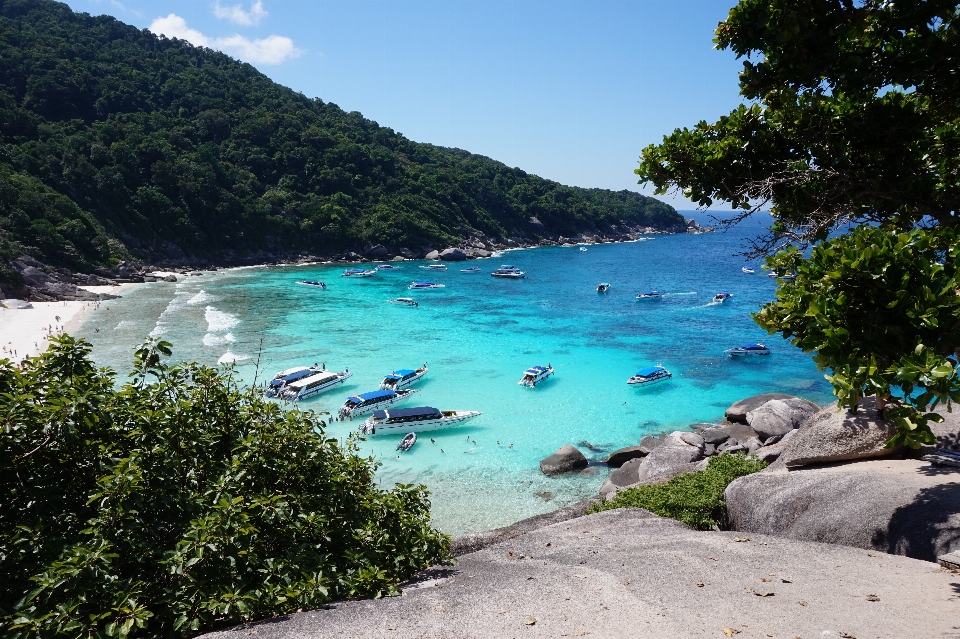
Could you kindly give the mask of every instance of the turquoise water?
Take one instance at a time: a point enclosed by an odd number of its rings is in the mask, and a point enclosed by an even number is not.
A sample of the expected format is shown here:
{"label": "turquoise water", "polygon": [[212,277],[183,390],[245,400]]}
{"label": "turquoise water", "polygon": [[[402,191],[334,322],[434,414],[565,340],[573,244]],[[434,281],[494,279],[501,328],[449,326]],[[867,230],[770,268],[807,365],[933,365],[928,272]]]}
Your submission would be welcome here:
{"label": "turquoise water", "polygon": [[[774,294],[776,283],[766,276],[741,274],[742,260],[732,255],[757,228],[744,227],[728,233],[652,237],[642,242],[590,246],[588,252],[557,247],[507,252],[501,257],[469,263],[483,268],[483,274],[460,274],[458,264],[441,273],[422,271],[414,261],[365,279],[340,278],[345,266],[262,267],[224,271],[139,287],[121,299],[102,304],[77,333],[94,343],[96,361],[127,373],[133,346],[150,333],[174,343],[174,356],[210,364],[236,358],[238,375],[251,383],[261,339],[260,380],[280,369],[323,361],[330,370],[350,369],[354,374],[345,385],[300,404],[305,408],[334,412],[348,395],[376,389],[385,374],[429,362],[430,371],[409,406],[480,410],[484,415],[458,428],[424,434],[412,451],[397,458],[398,435],[374,436],[363,444],[363,451],[381,460],[380,481],[427,484],[433,495],[435,525],[454,535],[493,528],[594,495],[608,473],[602,465],[565,478],[545,478],[537,462],[565,443],[589,442],[595,451],[579,446],[591,459],[636,442],[645,434],[688,428],[691,423],[720,419],[727,405],[757,392],[788,392],[825,404],[831,391],[809,358],[778,337],[768,337],[748,315]],[[629,388],[625,382],[637,369],[659,362],[675,374],[672,380],[650,388]],[[725,348],[760,339],[773,349],[771,357],[732,360],[722,354]],[[550,363],[557,375],[533,390],[516,384],[528,366]],[[524,281],[499,280],[488,273],[501,263],[512,263],[529,273]],[[415,292],[405,289],[413,279],[443,282],[447,288]],[[661,301],[636,301],[635,293],[654,287],[667,294]],[[332,422],[328,432],[343,438],[360,423]],[[397,296],[413,296],[421,305],[413,309],[384,303]],[[297,279],[321,279],[329,285],[326,292],[294,284]],[[718,291],[732,292],[734,298],[721,306],[710,302]],[[605,295],[595,292],[600,281],[613,285]]]}

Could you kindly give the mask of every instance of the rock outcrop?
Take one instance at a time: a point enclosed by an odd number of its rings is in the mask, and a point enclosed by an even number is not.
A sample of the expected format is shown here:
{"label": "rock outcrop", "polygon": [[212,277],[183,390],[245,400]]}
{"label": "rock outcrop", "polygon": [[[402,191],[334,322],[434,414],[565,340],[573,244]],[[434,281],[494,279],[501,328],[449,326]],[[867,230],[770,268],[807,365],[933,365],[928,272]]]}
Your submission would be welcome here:
{"label": "rock outcrop", "polygon": [[766,393],[747,398],[734,403],[725,412],[725,418],[732,422],[747,423],[747,413],[758,408],[765,403],[774,399],[789,399],[795,396],[779,393]]}
{"label": "rock outcrop", "polygon": [[430,260],[434,260],[439,259],[439,255],[440,255],[439,251],[435,250],[434,250],[427,252],[423,259]]}
{"label": "rock outcrop", "polygon": [[615,468],[620,467],[629,460],[643,457],[649,454],[640,446],[631,446],[616,450],[608,456],[606,464],[610,467]]}
{"label": "rock outcrop", "polygon": [[746,418],[748,424],[758,435],[763,440],[776,436],[782,436],[801,425],[805,421],[820,410],[820,406],[801,398],[789,398],[785,399],[773,399],[748,412]]}
{"label": "rock outcrop", "polygon": [[683,472],[697,471],[696,462],[703,458],[704,446],[702,438],[693,433],[676,431],[659,440],[659,444],[647,456],[629,460],[613,473],[601,488],[601,494],[608,494],[620,488],[636,484],[651,484],[662,483]]}
{"label": "rock outcrop", "polygon": [[457,262],[466,260],[468,256],[464,251],[458,248],[452,247],[445,249],[439,253],[439,258],[440,260]]}
{"label": "rock outcrop", "polygon": [[108,295],[104,296],[81,289],[71,282],[60,279],[57,275],[46,273],[43,269],[44,265],[32,258],[26,256],[10,262],[11,267],[18,272],[31,300],[36,301],[95,301],[103,299],[111,299],[115,297]]}
{"label": "rock outcrop", "polygon": [[543,473],[547,475],[557,475],[585,468],[588,464],[586,457],[575,447],[567,443],[554,453],[540,462],[540,468]]}

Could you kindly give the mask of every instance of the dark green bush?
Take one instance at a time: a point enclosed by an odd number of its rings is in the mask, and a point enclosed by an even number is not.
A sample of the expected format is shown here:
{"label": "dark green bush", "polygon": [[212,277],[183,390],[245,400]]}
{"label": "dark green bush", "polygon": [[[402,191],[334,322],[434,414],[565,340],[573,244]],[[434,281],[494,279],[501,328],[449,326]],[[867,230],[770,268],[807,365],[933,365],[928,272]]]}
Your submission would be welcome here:
{"label": "dark green bush", "polygon": [[324,423],[310,412],[285,411],[237,384],[230,372],[191,364],[167,366],[161,362],[170,352],[169,344],[149,341],[137,351],[132,382],[116,385],[113,371],[93,367],[88,343],[63,336],[23,371],[0,359],[0,478],[7,494],[0,504],[0,623],[6,637],[185,637],[220,627],[316,607],[332,599],[375,597],[396,592],[396,583],[431,564],[450,562],[449,539],[429,526],[429,502],[424,488],[400,484],[390,491],[376,488],[373,461],[358,456],[352,440],[344,445],[324,436]]}
{"label": "dark green bush", "polygon": [[727,485],[737,478],[760,471],[768,465],[763,461],[742,455],[719,455],[710,459],[706,470],[680,474],[663,484],[641,486],[619,491],[613,500],[596,504],[591,508],[590,513],[625,507],[643,508],[658,515],[675,519],[699,530],[705,530],[721,524],[725,519],[725,504],[723,494]]}

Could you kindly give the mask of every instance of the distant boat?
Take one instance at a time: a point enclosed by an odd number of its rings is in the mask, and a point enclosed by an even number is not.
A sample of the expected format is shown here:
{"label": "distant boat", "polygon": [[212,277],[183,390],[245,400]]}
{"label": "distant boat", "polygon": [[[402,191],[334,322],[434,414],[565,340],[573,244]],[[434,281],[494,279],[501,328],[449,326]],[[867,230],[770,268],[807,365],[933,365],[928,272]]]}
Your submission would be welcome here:
{"label": "distant boat", "polygon": [[480,268],[475,266],[471,267],[470,267],[463,269],[460,270],[461,273],[478,273],[482,272]]}
{"label": "distant boat", "polygon": [[554,370],[552,366],[548,364],[546,367],[542,366],[535,366],[527,369],[518,384],[532,388],[533,388],[539,383],[545,380],[554,374]]}
{"label": "distant boat", "polygon": [[637,295],[636,299],[640,300],[659,299],[663,297],[662,293],[656,290],[652,290]]}
{"label": "distant boat", "polygon": [[597,287],[597,292],[605,292],[609,290],[611,286],[609,283],[600,283]]}
{"label": "distant boat", "polygon": [[428,289],[443,288],[446,286],[441,283],[428,282],[424,281],[412,281],[408,289],[413,290]]}
{"label": "distant boat", "polygon": [[589,250],[585,247],[581,246],[580,248],[579,246],[579,251],[582,252],[586,252]]}
{"label": "distant boat", "polygon": [[404,436],[401,441],[396,448],[397,451],[401,451],[405,452],[410,450],[417,441],[417,436],[415,432],[411,432]]}
{"label": "distant boat", "polygon": [[723,303],[733,297],[733,295],[725,292],[721,292],[714,296],[712,301],[715,303]]}
{"label": "distant boat", "polygon": [[341,277],[369,277],[375,274],[376,271],[372,270],[356,269],[347,269],[342,273]]}
{"label": "distant boat", "polygon": [[491,273],[491,276],[499,278],[514,279],[520,279],[525,277],[526,273],[511,265],[502,265]]}
{"label": "distant boat", "polygon": [[755,274],[755,270],[750,268],[744,267],[741,268],[742,273],[747,274]]}
{"label": "distant boat", "polygon": [[630,385],[651,385],[655,383],[667,380],[672,378],[672,374],[660,365],[657,365],[640,370],[626,382]]}
{"label": "distant boat", "polygon": [[419,432],[437,430],[454,426],[483,414],[478,411],[450,410],[442,411],[432,407],[417,407],[405,409],[389,409],[377,411],[365,421],[359,429],[361,433],[372,435],[382,432],[404,431]]}
{"label": "distant boat", "polygon": [[379,264],[375,269],[376,271],[389,270],[399,270],[402,268],[391,264]]}
{"label": "distant boat", "polygon": [[775,272],[768,273],[768,277],[792,280],[796,278],[796,274],[789,272],[782,274]]}
{"label": "distant boat", "polygon": [[438,263],[434,263],[436,264],[422,265],[418,268],[438,271],[444,271],[448,270],[446,265]]}
{"label": "distant boat", "polygon": [[297,284],[314,287],[315,288],[326,289],[325,283],[318,281],[305,280],[303,281],[298,281]]}
{"label": "distant boat", "polygon": [[417,307],[418,303],[413,298],[402,297],[398,298],[387,300],[387,302],[392,304],[401,305],[412,307]]}
{"label": "distant boat", "polygon": [[755,343],[753,344],[747,344],[729,349],[723,351],[731,357],[756,356],[763,356],[770,355],[771,350],[761,343]]}

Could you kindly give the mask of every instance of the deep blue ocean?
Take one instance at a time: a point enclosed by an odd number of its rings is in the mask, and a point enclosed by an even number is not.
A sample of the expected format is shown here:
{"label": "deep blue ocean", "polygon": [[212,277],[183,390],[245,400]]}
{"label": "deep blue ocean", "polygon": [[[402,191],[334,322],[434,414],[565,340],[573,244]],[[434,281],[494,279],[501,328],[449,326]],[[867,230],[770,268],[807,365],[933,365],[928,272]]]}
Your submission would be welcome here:
{"label": "deep blue ocean", "polygon": [[[653,434],[722,419],[724,409],[738,399],[760,392],[791,392],[821,404],[831,401],[831,389],[810,358],[777,336],[767,336],[749,316],[773,296],[777,285],[753,262],[757,275],[742,274],[743,258],[733,255],[763,228],[754,222],[726,232],[694,235],[651,235],[644,241],[589,246],[587,252],[565,246],[512,251],[491,259],[449,265],[449,271],[434,274],[417,268],[425,262],[404,262],[401,269],[362,279],[339,277],[345,266],[323,265],[234,269],[141,286],[95,310],[76,333],[94,343],[94,359],[127,374],[134,346],[151,333],[174,343],[174,357],[209,364],[236,359],[237,376],[251,383],[261,339],[260,380],[288,367],[325,362],[328,369],[354,372],[346,384],[300,404],[304,408],[334,413],[348,395],[376,389],[386,373],[427,363],[430,369],[413,401],[403,405],[484,411],[482,416],[458,428],[424,434],[410,452],[397,456],[398,435],[370,437],[361,449],[381,462],[380,482],[424,483],[432,492],[434,524],[453,535],[489,529],[563,506],[596,493],[609,471],[601,464],[564,478],[547,478],[539,471],[538,462],[566,443],[577,445],[592,459]],[[627,387],[626,381],[637,369],[660,363],[673,373],[673,379],[650,388]],[[552,363],[557,375],[533,390],[516,385],[525,368]],[[731,359],[723,354],[725,348],[763,340],[774,352],[767,358]],[[504,262],[528,272],[525,280],[493,279],[488,273]],[[345,438],[361,421],[330,423],[327,434]],[[414,292],[406,290],[412,279],[442,282],[446,288]],[[413,296],[421,305],[415,308],[391,306],[386,299]],[[637,301],[636,294],[651,288],[666,293],[662,300]],[[296,284],[301,278],[326,281],[325,292]],[[721,306],[710,301],[722,290],[735,296]],[[466,265],[482,267],[482,274],[460,274]],[[601,281],[613,285],[606,294],[595,291]],[[707,224],[707,214],[683,212]]]}

